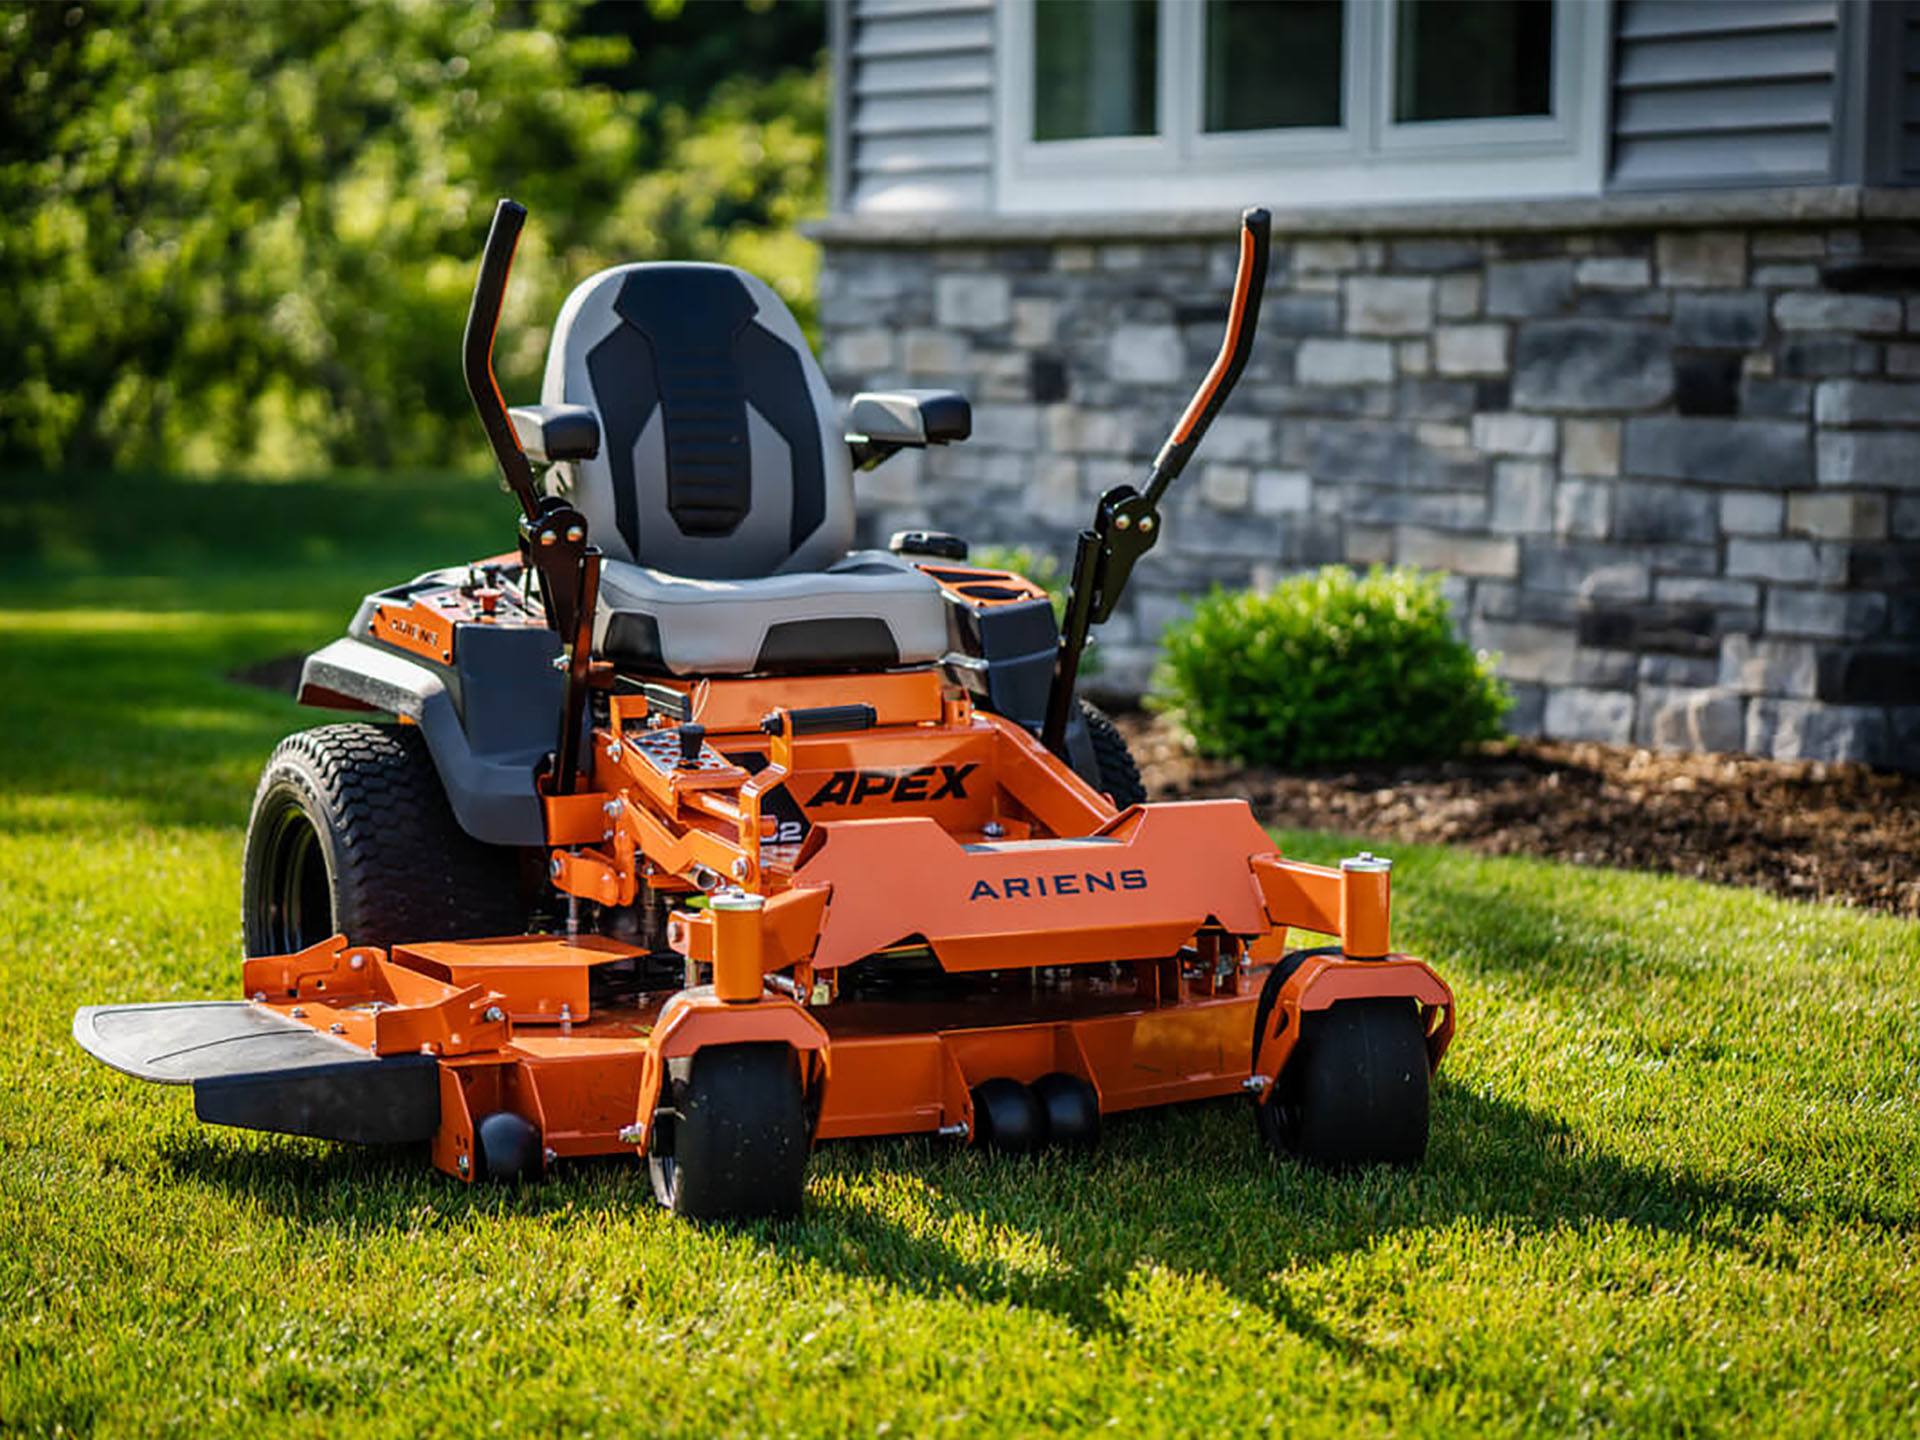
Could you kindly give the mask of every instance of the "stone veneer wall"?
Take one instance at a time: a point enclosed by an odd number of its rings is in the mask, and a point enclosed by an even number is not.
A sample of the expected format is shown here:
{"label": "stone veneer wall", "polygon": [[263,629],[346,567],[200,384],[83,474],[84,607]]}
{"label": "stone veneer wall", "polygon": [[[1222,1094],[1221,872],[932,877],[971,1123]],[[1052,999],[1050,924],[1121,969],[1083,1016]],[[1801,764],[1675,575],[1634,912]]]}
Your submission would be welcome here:
{"label": "stone veneer wall", "polygon": [[[1912,250],[1911,230],[1795,228],[1276,239],[1258,346],[1238,391],[1173,496],[1163,541],[1137,572],[1126,607],[1101,634],[1106,689],[1135,692],[1147,683],[1158,631],[1211,583],[1261,584],[1306,566],[1398,562],[1442,569],[1464,634],[1502,657],[1518,733],[1920,766],[1920,298],[1890,290],[1843,293],[1822,287],[1823,266],[1889,247]],[[1232,259],[1230,233],[1217,244],[1182,240],[876,244],[830,239],[820,287],[824,358],[836,393],[904,385],[954,387],[975,400],[975,438],[927,457],[904,455],[859,478],[866,540],[912,524],[952,530],[977,543],[1030,544],[1065,558],[1103,488],[1139,477],[1219,344]]]}

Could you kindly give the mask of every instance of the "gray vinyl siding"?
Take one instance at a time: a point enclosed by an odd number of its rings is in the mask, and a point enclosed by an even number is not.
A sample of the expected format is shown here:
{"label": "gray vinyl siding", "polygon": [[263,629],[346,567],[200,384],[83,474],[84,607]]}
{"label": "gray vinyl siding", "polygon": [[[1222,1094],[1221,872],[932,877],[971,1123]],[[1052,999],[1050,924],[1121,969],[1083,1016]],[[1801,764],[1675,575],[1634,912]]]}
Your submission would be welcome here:
{"label": "gray vinyl siding", "polygon": [[1621,0],[1617,7],[1611,189],[1652,189],[1818,183],[1833,179],[1836,74],[1839,58],[1839,0]]}
{"label": "gray vinyl siding", "polygon": [[852,0],[846,26],[845,82],[849,92],[844,113],[845,207],[858,211],[987,211],[991,205],[994,17],[990,0]]}

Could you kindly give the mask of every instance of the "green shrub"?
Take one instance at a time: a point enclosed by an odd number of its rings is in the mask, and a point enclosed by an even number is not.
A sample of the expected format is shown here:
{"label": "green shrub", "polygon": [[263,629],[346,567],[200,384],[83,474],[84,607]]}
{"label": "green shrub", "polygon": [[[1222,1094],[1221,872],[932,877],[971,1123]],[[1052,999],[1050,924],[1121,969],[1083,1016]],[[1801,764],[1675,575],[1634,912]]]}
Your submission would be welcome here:
{"label": "green shrub", "polygon": [[1498,735],[1511,700],[1490,662],[1455,637],[1437,577],[1408,568],[1374,568],[1362,577],[1343,567],[1329,567],[1262,592],[1216,590],[1166,633],[1153,704],[1174,713],[1203,754],[1278,766],[1310,766],[1372,760],[1398,761],[1442,756]]}

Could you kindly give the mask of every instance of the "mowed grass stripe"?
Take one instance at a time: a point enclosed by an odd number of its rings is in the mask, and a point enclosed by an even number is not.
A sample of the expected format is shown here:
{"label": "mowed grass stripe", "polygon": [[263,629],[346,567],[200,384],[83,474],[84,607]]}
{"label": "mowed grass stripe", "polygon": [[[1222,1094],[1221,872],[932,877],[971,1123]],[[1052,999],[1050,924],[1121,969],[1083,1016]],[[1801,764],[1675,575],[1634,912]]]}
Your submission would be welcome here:
{"label": "mowed grass stripe", "polygon": [[[1669,879],[1424,849],[1397,852],[1398,941],[1435,959],[1460,992],[1463,1027],[1435,1096],[1432,1154],[1423,1171],[1328,1178],[1270,1160],[1238,1102],[1118,1118],[1092,1154],[1012,1162],[916,1140],[829,1145],[817,1153],[802,1221],[733,1231],[694,1231],[661,1215],[631,1163],[567,1165],[546,1185],[508,1192],[456,1187],[422,1159],[199,1127],[185,1092],[146,1087],[94,1064],[67,1037],[78,1003],[234,993],[240,836],[256,770],[278,735],[320,717],[222,678],[233,669],[337,634],[362,589],[499,546],[507,523],[486,487],[426,481],[282,487],[313,533],[242,547],[273,507],[223,493],[230,530],[197,488],[154,481],[98,544],[76,508],[57,564],[28,558],[0,580],[0,1346],[0,1431],[27,1433],[709,1434],[1262,1433],[1560,1434],[1587,1431],[1908,1435],[1920,1428],[1920,1226],[1920,925]],[[1290,851],[1329,860],[1351,842],[1313,833],[1283,836]],[[404,524],[356,543],[381,500]],[[174,548],[167,527],[196,526],[196,546]]]}

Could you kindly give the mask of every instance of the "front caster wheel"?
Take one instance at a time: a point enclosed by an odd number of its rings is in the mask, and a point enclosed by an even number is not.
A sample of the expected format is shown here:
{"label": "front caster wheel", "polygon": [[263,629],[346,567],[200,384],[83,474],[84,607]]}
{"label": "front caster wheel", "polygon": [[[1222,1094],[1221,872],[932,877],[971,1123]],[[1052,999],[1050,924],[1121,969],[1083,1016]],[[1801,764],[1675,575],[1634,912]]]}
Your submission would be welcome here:
{"label": "front caster wheel", "polygon": [[1301,1035],[1270,1099],[1255,1109],[1260,1133],[1274,1151],[1329,1169],[1347,1169],[1376,1164],[1416,1165],[1425,1157],[1429,1117],[1429,1059],[1416,1004],[1405,998],[1347,1000],[1304,1017]]}
{"label": "front caster wheel", "polygon": [[660,1203],[678,1215],[701,1222],[796,1215],[801,1208],[810,1129],[798,1060],[789,1045],[764,1043],[711,1046],[697,1051],[688,1061],[673,1061],[656,1120],[648,1161],[652,1187]]}

